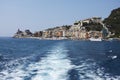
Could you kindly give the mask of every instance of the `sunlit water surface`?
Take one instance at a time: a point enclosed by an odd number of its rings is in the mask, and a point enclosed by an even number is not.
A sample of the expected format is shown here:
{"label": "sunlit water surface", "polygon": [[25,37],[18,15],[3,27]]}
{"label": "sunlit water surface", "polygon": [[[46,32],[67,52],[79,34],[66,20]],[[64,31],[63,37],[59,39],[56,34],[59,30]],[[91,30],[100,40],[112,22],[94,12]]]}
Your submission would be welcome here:
{"label": "sunlit water surface", "polygon": [[93,42],[89,41],[65,40],[46,40],[26,39],[22,39],[4,38],[0,38],[0,80],[120,80],[120,41],[111,41]]}

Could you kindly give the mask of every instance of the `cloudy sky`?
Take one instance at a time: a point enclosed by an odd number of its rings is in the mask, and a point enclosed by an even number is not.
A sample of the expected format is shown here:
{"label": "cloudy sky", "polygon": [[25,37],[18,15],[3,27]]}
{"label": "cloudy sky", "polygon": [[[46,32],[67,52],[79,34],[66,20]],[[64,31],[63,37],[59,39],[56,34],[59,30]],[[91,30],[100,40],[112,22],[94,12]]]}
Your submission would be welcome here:
{"label": "cloudy sky", "polygon": [[11,36],[16,32],[18,28],[22,30],[29,29],[33,32],[36,31],[43,30],[47,28],[64,25],[71,24],[73,24],[75,21],[84,19],[95,16],[99,16],[103,18],[103,19],[109,16],[110,12],[114,9],[120,7],[120,0],[0,0],[0,36]]}

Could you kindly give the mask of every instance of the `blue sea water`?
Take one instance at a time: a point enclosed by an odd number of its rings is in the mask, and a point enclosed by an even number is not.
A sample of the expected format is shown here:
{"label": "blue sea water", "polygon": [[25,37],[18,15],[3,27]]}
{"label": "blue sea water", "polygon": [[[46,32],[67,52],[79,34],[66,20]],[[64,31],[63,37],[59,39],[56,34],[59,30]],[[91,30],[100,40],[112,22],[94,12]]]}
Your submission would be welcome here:
{"label": "blue sea water", "polygon": [[110,41],[94,42],[88,41],[70,40],[46,40],[28,39],[24,39],[4,38],[0,38],[0,80],[120,80],[120,41]]}

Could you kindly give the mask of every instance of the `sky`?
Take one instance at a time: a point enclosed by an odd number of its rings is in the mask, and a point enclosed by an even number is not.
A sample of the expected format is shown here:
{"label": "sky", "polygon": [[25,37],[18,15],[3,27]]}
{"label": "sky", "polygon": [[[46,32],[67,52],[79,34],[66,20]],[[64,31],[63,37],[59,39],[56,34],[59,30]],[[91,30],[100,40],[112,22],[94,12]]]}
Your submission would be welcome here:
{"label": "sky", "polygon": [[72,25],[75,21],[82,20],[88,18],[94,17],[95,16],[102,17],[102,19],[103,19],[109,16],[109,15],[112,10],[117,8],[120,7],[120,0],[0,0],[0,36],[13,36],[19,28],[19,29],[24,31],[25,29],[29,29],[33,32],[42,30],[53,27],[65,25]]}

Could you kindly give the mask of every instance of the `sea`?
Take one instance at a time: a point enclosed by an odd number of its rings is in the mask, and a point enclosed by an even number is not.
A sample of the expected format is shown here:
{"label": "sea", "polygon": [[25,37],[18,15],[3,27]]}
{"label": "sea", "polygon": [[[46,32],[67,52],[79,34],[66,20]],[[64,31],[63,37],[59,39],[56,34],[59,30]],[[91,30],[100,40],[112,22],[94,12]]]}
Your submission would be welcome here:
{"label": "sea", "polygon": [[77,40],[48,40],[28,39],[22,39],[24,38],[18,39],[7,37],[0,37],[0,80],[120,80],[120,41],[116,40],[102,41],[95,41]]}

